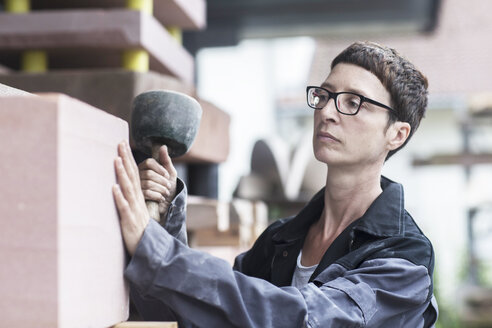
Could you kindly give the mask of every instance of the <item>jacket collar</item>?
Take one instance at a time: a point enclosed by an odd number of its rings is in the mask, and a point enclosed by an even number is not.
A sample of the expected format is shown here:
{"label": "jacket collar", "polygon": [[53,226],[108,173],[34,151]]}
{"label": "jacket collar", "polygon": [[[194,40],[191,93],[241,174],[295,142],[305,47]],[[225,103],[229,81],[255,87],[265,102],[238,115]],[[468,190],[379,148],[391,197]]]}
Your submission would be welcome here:
{"label": "jacket collar", "polygon": [[403,220],[405,212],[404,203],[404,194],[402,185],[382,176],[381,179],[381,186],[383,191],[371,205],[359,221],[354,228],[354,230],[359,230],[378,237],[389,237],[402,235],[404,233],[403,228]]}
{"label": "jacket collar", "polygon": [[[400,235],[404,233],[403,229],[404,205],[403,198],[404,194],[402,185],[382,176],[381,181],[382,192],[370,206],[364,214],[353,227],[353,230],[358,230],[379,237],[387,237]],[[324,196],[325,188],[322,188],[296,216],[282,227],[272,238],[275,243],[291,243],[297,240],[304,238],[310,226],[320,218],[324,205]]]}

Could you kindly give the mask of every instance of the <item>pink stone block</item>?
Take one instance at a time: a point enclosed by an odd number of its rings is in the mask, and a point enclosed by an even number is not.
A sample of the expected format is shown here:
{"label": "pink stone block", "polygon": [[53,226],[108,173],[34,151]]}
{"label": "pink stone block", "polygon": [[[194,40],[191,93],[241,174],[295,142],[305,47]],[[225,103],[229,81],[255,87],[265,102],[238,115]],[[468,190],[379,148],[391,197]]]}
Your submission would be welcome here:
{"label": "pink stone block", "polygon": [[117,143],[129,137],[127,123],[122,120],[74,99],[59,94],[39,97],[0,97],[0,146],[2,157],[0,164],[0,327],[85,327],[108,327],[125,320],[128,315],[128,291],[123,276],[125,256],[117,214],[110,189],[115,182],[113,162],[116,155]]}
{"label": "pink stone block", "polygon": [[50,59],[50,68],[70,68],[121,67],[123,50],[136,48],[148,51],[150,58],[150,69],[162,73],[171,75],[191,84],[193,82],[194,68],[193,58],[167,31],[154,17],[137,11],[121,9],[107,10],[86,9],[82,10],[37,11],[20,15],[0,13],[0,48],[3,52],[0,56],[0,61],[6,65],[18,56],[17,52],[28,49],[42,49],[47,51]]}
{"label": "pink stone block", "polygon": [[0,96],[19,96],[23,95],[27,96],[31,95],[32,97],[33,95],[25,91],[10,87],[6,85],[2,84],[0,84]]}
{"label": "pink stone block", "polygon": [[[76,71],[52,71],[40,74],[19,73],[4,75],[0,75],[0,82],[31,92],[57,92],[64,93],[102,109],[131,123],[131,105],[134,97],[143,92],[158,89],[164,89],[173,90],[187,94],[198,99],[193,87],[174,78],[153,72],[140,73],[118,70],[78,70]],[[229,140],[230,116],[218,107],[206,101],[199,100],[203,110],[200,127],[196,138],[189,152],[177,160],[185,162],[198,162],[221,163],[227,159],[229,152]]]}
{"label": "pink stone block", "polygon": [[[203,29],[206,25],[206,0],[156,0],[154,3],[153,14],[163,25],[170,26],[180,27],[184,29]],[[32,10],[45,9],[95,8],[124,8],[126,5],[126,0],[69,0],[31,0]]]}
{"label": "pink stone block", "polygon": [[229,126],[230,128],[230,117],[228,114],[211,103],[206,101],[200,100],[203,111],[199,129],[195,140],[189,151],[183,156],[176,159],[177,161],[194,162],[205,162],[220,163],[226,161],[229,153],[230,141]]}
{"label": "pink stone block", "polygon": [[186,29],[202,29],[206,27],[206,0],[162,0],[160,1],[154,1],[154,15],[164,24],[168,26],[177,26]]}

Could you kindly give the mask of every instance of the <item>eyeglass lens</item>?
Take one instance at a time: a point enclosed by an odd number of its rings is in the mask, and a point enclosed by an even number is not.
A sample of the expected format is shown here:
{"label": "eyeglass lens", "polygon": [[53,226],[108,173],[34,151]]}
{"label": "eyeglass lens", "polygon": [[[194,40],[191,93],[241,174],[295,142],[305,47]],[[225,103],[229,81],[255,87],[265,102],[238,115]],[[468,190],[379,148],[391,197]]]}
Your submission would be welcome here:
{"label": "eyeglass lens", "polygon": [[[357,112],[360,106],[361,102],[361,98],[357,95],[349,93],[339,93],[336,97],[336,103],[337,109],[341,112],[348,114],[353,114]],[[310,88],[308,94],[308,104],[312,107],[318,109],[322,109],[328,102],[331,97],[329,93],[325,90],[320,88]]]}

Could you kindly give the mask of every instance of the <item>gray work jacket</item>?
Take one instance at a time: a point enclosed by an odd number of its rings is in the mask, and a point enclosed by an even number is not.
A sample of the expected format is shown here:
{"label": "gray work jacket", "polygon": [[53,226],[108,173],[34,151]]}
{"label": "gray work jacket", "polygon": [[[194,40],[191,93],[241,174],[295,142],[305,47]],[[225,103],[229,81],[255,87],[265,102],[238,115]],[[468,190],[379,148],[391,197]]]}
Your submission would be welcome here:
{"label": "gray work jacket", "polygon": [[152,220],[147,227],[135,253],[124,273],[131,285],[131,296],[141,315],[147,320],[178,320],[180,327],[389,327],[431,327],[437,319],[437,306],[433,297],[432,277],[434,262],[433,247],[404,208],[402,186],[383,177],[381,181],[383,191],[362,217],[345,229],[326,252],[306,287],[300,289],[290,286],[297,256],[302,247],[309,226],[319,218],[324,205],[324,189],[317,194],[297,216],[276,221],[260,236],[251,250],[238,256],[233,269],[225,261],[187,247],[185,229],[186,187],[180,182],[180,191],[170,208],[165,229]]}

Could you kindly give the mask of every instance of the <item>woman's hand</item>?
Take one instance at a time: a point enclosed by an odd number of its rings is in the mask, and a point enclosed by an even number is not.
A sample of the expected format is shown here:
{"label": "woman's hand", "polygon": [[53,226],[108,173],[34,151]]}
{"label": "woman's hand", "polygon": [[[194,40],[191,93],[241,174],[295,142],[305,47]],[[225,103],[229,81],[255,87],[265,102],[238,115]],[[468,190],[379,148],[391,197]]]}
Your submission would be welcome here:
{"label": "woman's hand", "polygon": [[113,194],[120,217],[120,222],[123,238],[128,251],[132,257],[149,221],[149,216],[140,185],[139,171],[131,152],[131,150],[127,142],[123,142],[118,145],[118,156],[115,160],[115,167],[118,185],[113,186]]}
{"label": "woman's hand", "polygon": [[159,159],[160,165],[155,159],[151,158],[147,159],[138,165],[142,192],[145,199],[159,203],[159,212],[163,223],[162,216],[166,214],[169,207],[176,194],[177,178],[177,173],[173,165],[166,146],[162,146],[159,150]]}

